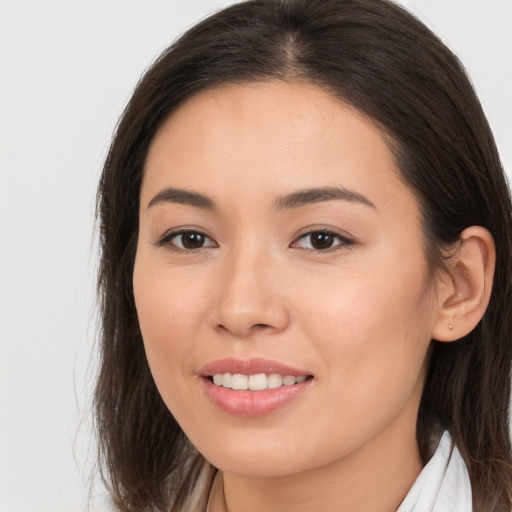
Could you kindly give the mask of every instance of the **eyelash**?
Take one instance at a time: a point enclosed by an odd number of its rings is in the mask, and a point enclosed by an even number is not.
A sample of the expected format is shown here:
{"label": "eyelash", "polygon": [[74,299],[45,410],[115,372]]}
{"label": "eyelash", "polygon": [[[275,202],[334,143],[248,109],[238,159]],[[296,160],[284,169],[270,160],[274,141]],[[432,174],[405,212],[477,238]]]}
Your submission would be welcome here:
{"label": "eyelash", "polygon": [[[180,229],[180,230],[168,232],[159,240],[157,241],[156,245],[159,247],[168,246],[172,250],[179,252],[194,252],[201,249],[212,247],[216,247],[217,245],[207,234],[199,230],[195,229]],[[184,235],[198,235],[213,243],[210,245],[203,246],[196,248],[187,248],[178,246],[172,242],[173,239]]]}
{"label": "eyelash", "polygon": [[[296,247],[301,240],[304,240],[313,236],[314,235],[321,235],[334,238],[333,239],[339,241],[334,245],[324,249],[318,249],[314,247],[297,247],[298,248],[307,251],[313,251],[317,253],[327,253],[346,248],[356,243],[355,240],[330,229],[316,229],[307,232],[299,236],[291,245],[292,247]],[[310,240],[310,245],[312,246],[311,239]]]}
{"label": "eyelash", "polygon": [[[338,250],[343,247],[347,247],[356,244],[355,240],[342,235],[332,230],[326,229],[317,229],[306,232],[295,239],[289,246],[307,251],[313,251],[317,253],[325,253]],[[155,245],[159,247],[168,246],[172,251],[188,253],[207,248],[214,248],[218,247],[215,241],[205,233],[196,229],[181,229],[179,230],[166,233],[161,239],[157,241]],[[313,236],[314,235],[319,235],[331,237],[339,242],[334,245],[324,249],[318,249],[313,247],[310,242],[311,247],[302,247],[298,246],[299,242]],[[196,248],[191,248],[181,247],[172,242],[175,238],[185,235],[198,235],[211,242],[210,244],[201,246]],[[183,247],[183,240],[181,244]]]}

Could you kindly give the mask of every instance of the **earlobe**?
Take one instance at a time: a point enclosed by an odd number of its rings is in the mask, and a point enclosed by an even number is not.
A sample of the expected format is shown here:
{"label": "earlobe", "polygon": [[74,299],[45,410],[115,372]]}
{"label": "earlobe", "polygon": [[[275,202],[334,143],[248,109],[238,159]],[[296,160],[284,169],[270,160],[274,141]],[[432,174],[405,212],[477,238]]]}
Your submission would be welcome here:
{"label": "earlobe", "polygon": [[490,300],[495,264],[495,250],[494,239],[488,230],[479,226],[471,226],[463,231],[460,236],[460,245],[449,261],[450,272],[445,275],[443,280],[439,285],[438,299],[439,303],[439,310],[432,329],[432,338],[444,342],[454,341],[466,335],[474,329],[483,316]]}

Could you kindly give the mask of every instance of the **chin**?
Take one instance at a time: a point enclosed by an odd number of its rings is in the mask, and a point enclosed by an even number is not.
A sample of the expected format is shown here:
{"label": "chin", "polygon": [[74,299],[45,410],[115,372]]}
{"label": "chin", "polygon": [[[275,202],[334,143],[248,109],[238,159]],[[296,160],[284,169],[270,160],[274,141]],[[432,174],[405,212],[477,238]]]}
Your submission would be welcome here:
{"label": "chin", "polygon": [[214,447],[210,444],[205,450],[198,449],[212,465],[225,473],[235,474],[243,476],[264,478],[269,477],[283,477],[309,470],[327,464],[331,461],[332,453],[329,458],[318,450],[306,450],[299,441],[295,442],[289,437],[286,443],[283,436],[272,435],[271,440],[263,439],[258,442],[253,439],[252,443],[247,442],[248,435],[243,442],[230,442],[219,438]]}
{"label": "chin", "polygon": [[225,473],[255,478],[268,478],[285,477],[311,468],[300,466],[295,460],[293,465],[289,463],[294,459],[292,455],[286,457],[287,460],[280,460],[280,458],[258,457],[256,458],[226,457],[219,457],[217,465],[213,461],[208,461],[220,470]]}

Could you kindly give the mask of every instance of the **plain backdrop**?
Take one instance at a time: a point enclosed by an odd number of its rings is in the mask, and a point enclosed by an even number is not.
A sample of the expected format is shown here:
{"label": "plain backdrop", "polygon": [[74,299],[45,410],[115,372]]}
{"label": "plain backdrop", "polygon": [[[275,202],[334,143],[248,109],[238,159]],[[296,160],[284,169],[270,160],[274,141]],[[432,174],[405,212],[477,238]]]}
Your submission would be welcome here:
{"label": "plain backdrop", "polygon": [[[90,399],[96,368],[95,350],[95,276],[97,248],[93,232],[95,188],[115,123],[141,73],[178,34],[209,12],[233,2],[217,0],[119,1],[46,1],[0,0],[0,451],[0,512],[85,512],[90,493],[90,511],[109,511],[102,498],[104,492],[94,476],[95,445],[91,429]],[[512,170],[512,0],[402,0],[404,4],[435,30],[466,64],[495,134],[507,171]]]}

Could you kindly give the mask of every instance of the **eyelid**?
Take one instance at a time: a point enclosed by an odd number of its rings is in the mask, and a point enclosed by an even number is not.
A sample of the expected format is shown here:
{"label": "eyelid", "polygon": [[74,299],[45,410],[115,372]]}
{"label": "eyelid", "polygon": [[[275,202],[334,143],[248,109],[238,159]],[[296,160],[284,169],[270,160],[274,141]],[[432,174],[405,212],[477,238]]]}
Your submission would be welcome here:
{"label": "eyelid", "polygon": [[[218,246],[217,242],[203,230],[194,226],[183,226],[174,228],[167,231],[153,244],[158,247],[166,247],[177,252],[185,252],[189,253],[203,249],[219,247]],[[184,249],[174,244],[170,243],[173,238],[188,233],[200,234],[212,242],[212,245],[208,245],[194,249]]]}
{"label": "eyelid", "polygon": [[[311,251],[319,253],[326,253],[335,251],[355,245],[357,242],[356,238],[345,232],[332,227],[318,226],[310,226],[302,229],[300,232],[296,234],[290,247],[301,249],[307,251]],[[316,233],[321,233],[331,235],[338,238],[340,242],[332,247],[325,249],[319,249],[298,247],[297,245],[300,240]]]}

